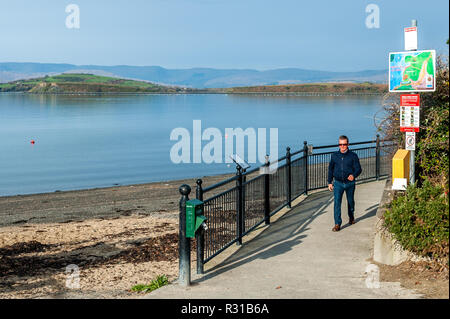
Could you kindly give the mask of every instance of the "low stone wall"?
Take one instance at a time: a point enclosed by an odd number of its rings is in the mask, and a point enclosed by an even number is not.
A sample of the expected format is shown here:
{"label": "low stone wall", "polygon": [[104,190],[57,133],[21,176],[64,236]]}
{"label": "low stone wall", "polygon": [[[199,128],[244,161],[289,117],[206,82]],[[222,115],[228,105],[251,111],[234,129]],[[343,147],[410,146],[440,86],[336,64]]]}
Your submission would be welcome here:
{"label": "low stone wall", "polygon": [[395,239],[392,233],[391,233],[383,226],[384,222],[384,218],[383,217],[386,210],[386,206],[393,198],[392,183],[391,178],[388,178],[386,182],[385,189],[376,215],[377,217],[375,224],[374,249],[373,256],[373,260],[380,263],[388,265],[397,265],[406,261],[429,261],[429,258],[419,256],[410,251],[404,249]]}

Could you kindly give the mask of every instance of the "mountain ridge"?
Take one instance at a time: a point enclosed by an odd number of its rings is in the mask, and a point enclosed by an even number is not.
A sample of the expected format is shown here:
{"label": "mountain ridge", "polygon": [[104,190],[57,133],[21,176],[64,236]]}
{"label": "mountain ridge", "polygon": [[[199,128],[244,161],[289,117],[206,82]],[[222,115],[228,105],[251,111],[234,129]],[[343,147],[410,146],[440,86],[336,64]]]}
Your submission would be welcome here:
{"label": "mountain ridge", "polygon": [[321,71],[296,68],[282,68],[262,71],[251,69],[226,69],[204,68],[174,69],[167,69],[160,66],[141,66],[119,65],[112,66],[61,64],[56,63],[12,62],[0,62],[0,83],[66,73],[88,73],[97,75],[131,79],[149,81],[160,84],[193,88],[228,88],[242,86],[297,84],[306,83],[329,82],[350,82],[359,83],[364,82],[387,83],[387,70],[370,70],[350,72]]}

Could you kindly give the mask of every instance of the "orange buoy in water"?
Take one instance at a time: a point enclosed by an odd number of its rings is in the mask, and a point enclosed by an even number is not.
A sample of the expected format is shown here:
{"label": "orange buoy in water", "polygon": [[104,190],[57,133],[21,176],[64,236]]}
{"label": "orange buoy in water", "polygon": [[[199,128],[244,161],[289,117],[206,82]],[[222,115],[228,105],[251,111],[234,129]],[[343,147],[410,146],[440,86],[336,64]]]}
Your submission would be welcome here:
{"label": "orange buoy in water", "polygon": [[31,140],[31,144],[35,144],[35,141],[33,140]]}

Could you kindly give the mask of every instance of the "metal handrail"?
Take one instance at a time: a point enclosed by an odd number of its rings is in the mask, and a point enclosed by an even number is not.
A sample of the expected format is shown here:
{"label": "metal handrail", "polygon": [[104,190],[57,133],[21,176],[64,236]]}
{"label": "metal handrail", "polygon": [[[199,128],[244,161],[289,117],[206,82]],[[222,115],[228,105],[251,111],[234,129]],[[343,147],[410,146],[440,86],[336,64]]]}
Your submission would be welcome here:
{"label": "metal handrail", "polygon": [[[290,148],[287,148],[286,154],[275,161],[263,164],[246,172],[238,164],[236,175],[202,189],[202,179],[197,180],[197,198],[205,203],[205,217],[209,211],[211,218],[209,232],[217,228],[217,233],[209,233],[202,230],[196,235],[197,241],[197,273],[203,273],[203,265],[219,254],[234,243],[242,244],[242,237],[249,233],[262,223],[270,224],[270,217],[286,206],[290,207],[292,201],[304,194],[308,195],[308,191],[325,188],[323,179],[326,178],[328,166],[326,164],[332,151],[319,152],[314,154],[309,154],[306,140],[302,149],[290,153]],[[361,152],[361,159],[365,160],[366,170],[359,180],[377,179],[386,175],[385,162],[387,158],[381,155],[380,151],[383,147],[396,145],[393,140],[381,140],[377,134],[377,140],[349,143],[350,146],[369,144],[375,145],[352,149],[352,151]],[[264,167],[269,167],[274,164],[285,161],[282,165],[278,165],[275,173],[265,173],[247,180],[248,176]],[[232,182],[236,182],[229,188],[204,200],[203,195],[208,192],[228,184]],[[318,150],[337,147],[338,144],[313,147]],[[394,142],[383,146],[381,142]],[[300,154],[303,156],[293,159],[292,157]],[[205,245],[205,235],[208,240]],[[205,251],[208,256],[203,256]],[[375,156],[371,150],[375,150]],[[206,244],[212,244],[211,248]]]}
{"label": "metal handrail", "polygon": [[[237,175],[232,177],[228,179],[209,186],[203,189],[203,193],[205,193],[222,186],[237,179]],[[263,164],[259,166],[243,173],[243,175],[249,175],[259,170],[263,167],[267,166],[267,164]],[[376,140],[372,140],[372,141],[349,143],[349,146],[354,145],[369,144],[378,142]],[[333,145],[318,146],[313,148],[316,149],[324,149],[334,147],[338,147],[338,144],[331,144]],[[284,160],[286,160],[287,156],[282,156],[274,162],[271,163],[272,166],[274,163],[280,162]],[[305,151],[303,150],[305,149],[301,149],[292,153],[291,152],[291,157],[299,154]],[[389,141],[387,140],[379,140],[382,141]]]}

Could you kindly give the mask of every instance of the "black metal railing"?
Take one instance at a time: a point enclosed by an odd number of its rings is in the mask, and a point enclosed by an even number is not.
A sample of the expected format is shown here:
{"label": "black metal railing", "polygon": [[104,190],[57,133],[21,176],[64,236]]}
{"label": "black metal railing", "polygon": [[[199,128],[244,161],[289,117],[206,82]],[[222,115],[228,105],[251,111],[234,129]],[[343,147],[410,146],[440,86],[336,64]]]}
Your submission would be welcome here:
{"label": "black metal railing", "polygon": [[[204,214],[207,218],[207,230],[200,229],[196,235],[197,245],[197,273],[203,273],[203,265],[235,243],[242,245],[242,237],[250,232],[263,223],[270,224],[270,217],[286,206],[290,207],[293,200],[309,191],[327,187],[328,164],[332,153],[336,151],[337,145],[316,146],[310,154],[306,140],[302,149],[292,153],[288,146],[286,155],[277,160],[277,168],[274,172],[270,172],[271,165],[268,161],[263,165],[247,172],[238,165],[236,175],[221,182],[202,189],[202,179],[197,180],[196,197],[204,202]],[[351,148],[359,157],[362,169],[358,181],[374,179],[389,175],[392,156],[397,148],[396,144],[391,141],[381,140],[377,134],[377,140],[354,143],[350,143]]]}

